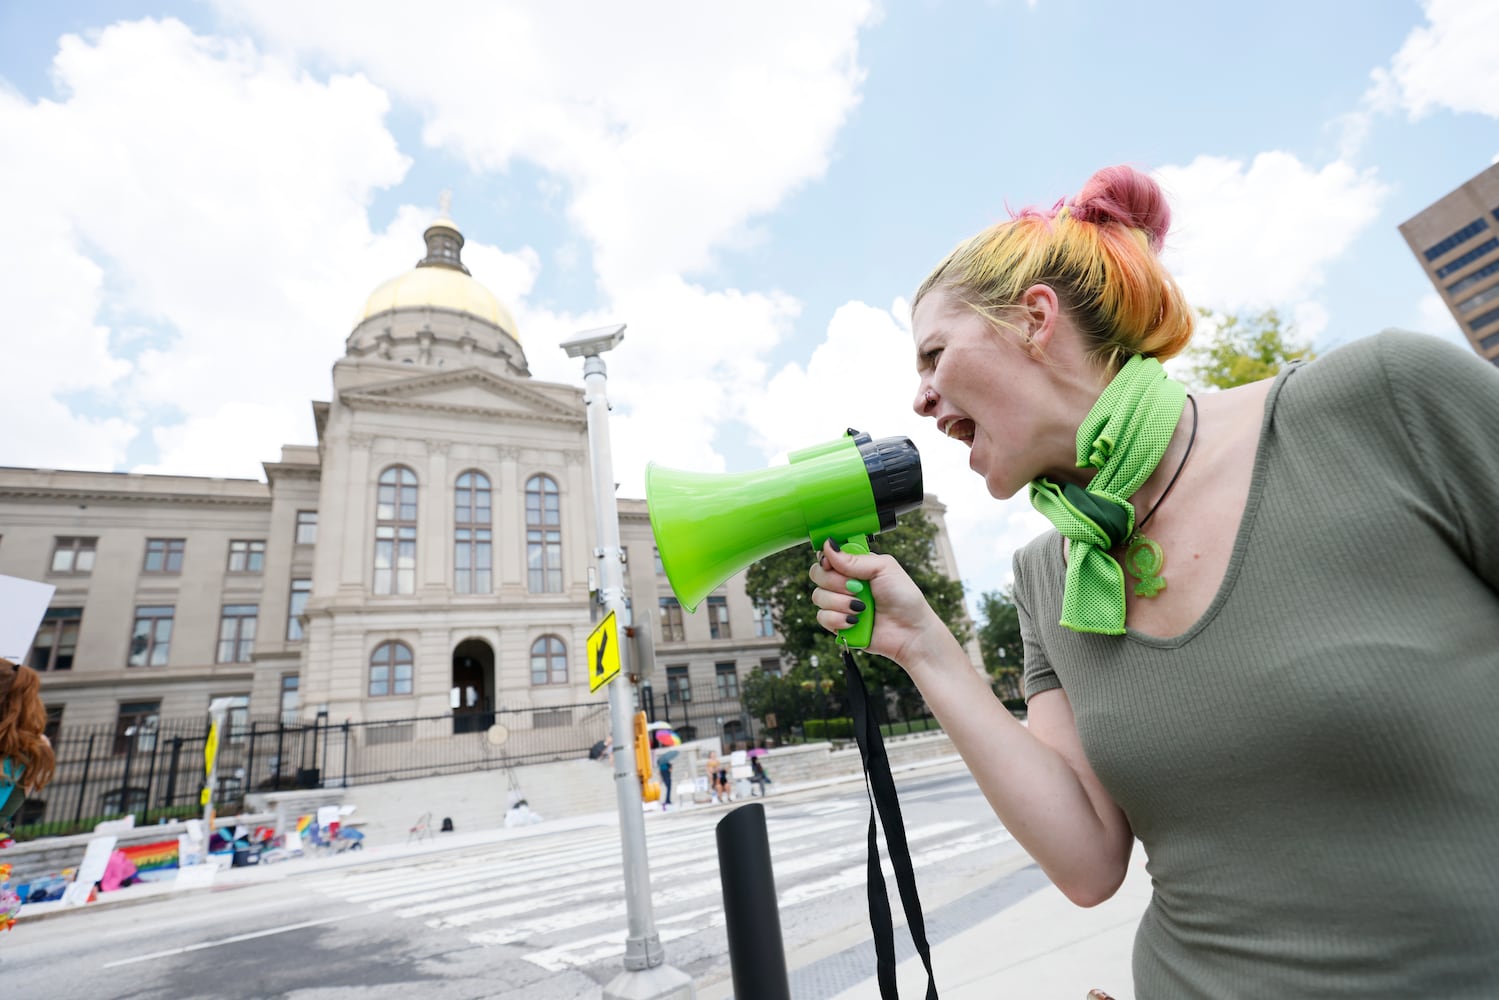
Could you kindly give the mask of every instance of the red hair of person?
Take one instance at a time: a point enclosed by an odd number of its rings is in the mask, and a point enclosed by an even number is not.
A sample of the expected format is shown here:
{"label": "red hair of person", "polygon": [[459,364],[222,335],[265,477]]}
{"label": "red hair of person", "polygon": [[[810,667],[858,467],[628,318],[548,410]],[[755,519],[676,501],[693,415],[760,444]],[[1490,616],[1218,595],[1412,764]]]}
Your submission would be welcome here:
{"label": "red hair of person", "polygon": [[44,733],[47,721],[47,713],[40,695],[40,676],[32,668],[0,658],[0,758],[9,758],[13,764],[25,765],[20,784],[32,792],[47,786],[54,774],[56,762],[54,752]]}
{"label": "red hair of person", "polygon": [[1128,166],[1119,165],[1103,168],[1092,175],[1072,201],[1072,215],[1081,221],[1103,224],[1112,222],[1145,232],[1152,250],[1158,253],[1162,250],[1171,220],[1170,206],[1162,190],[1149,176]]}
{"label": "red hair of person", "polygon": [[961,243],[923,282],[912,301],[913,311],[927,293],[941,288],[987,318],[998,330],[1014,329],[1010,310],[1030,285],[1045,284],[1054,290],[1097,357],[1116,368],[1134,354],[1166,360],[1185,348],[1193,332],[1194,314],[1159,258],[1172,218],[1164,191],[1150,175],[1125,164],[1095,171],[1074,198],[1058,200],[1050,209],[1026,208]]}

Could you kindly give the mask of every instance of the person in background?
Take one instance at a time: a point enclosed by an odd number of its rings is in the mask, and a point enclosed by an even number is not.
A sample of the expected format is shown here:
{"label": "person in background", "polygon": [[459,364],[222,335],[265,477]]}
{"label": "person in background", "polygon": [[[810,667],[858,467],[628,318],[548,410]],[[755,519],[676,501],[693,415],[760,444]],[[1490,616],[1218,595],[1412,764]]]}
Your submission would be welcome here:
{"label": "person in background", "polygon": [[730,798],[727,769],[716,751],[711,751],[706,764],[706,768],[713,802],[727,802]]}
{"label": "person in background", "polygon": [[672,759],[659,759],[657,763],[657,768],[660,775],[664,791],[662,806],[662,811],[667,811],[671,808],[672,778]]}
{"label": "person in background", "polygon": [[40,677],[32,668],[0,658],[0,829],[8,830],[12,827],[26,796],[40,791],[51,781],[55,770],[55,755],[45,732],[47,713],[40,696]]}
{"label": "person in background", "polygon": [[766,791],[766,786],[772,782],[763,766],[761,755],[750,756],[750,762],[752,773],[750,780],[753,789],[758,789],[758,794],[764,795]]}
{"label": "person in background", "polygon": [[895,659],[912,677],[1003,823],[1066,896],[1083,907],[1106,901],[1123,882],[1138,838],[1154,892],[1135,936],[1135,996],[1180,998],[1349,996],[1499,998],[1499,849],[1499,522],[1499,368],[1432,336],[1389,332],[1360,339],[1260,382],[1195,397],[1161,367],[1189,343],[1195,316],[1159,259],[1171,218],[1164,193],[1152,178],[1129,167],[1107,167],[1050,210],[1027,209],[962,243],[926,278],[913,299],[917,413],[932,420],[998,500],[1023,490],[1054,527],[1016,554],[1013,592],[1023,639],[1028,725],[1011,717],[900,565],[886,554],[845,555],[829,543],[810,571],[820,624],[835,632],[858,616],[849,582],[865,581],[878,606],[869,652]]}

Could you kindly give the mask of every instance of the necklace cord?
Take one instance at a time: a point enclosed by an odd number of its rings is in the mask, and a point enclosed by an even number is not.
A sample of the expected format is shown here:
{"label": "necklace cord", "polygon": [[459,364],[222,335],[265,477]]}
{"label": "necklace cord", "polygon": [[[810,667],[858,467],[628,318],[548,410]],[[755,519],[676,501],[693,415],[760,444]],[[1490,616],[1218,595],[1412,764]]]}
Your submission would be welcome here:
{"label": "necklace cord", "polygon": [[1198,423],[1198,408],[1194,396],[1188,393],[1187,398],[1192,407],[1193,422],[1186,449],[1178,466],[1161,495],[1155,502],[1142,520],[1136,525],[1134,534],[1138,535],[1167,497],[1179,478],[1190,455],[1195,439]]}

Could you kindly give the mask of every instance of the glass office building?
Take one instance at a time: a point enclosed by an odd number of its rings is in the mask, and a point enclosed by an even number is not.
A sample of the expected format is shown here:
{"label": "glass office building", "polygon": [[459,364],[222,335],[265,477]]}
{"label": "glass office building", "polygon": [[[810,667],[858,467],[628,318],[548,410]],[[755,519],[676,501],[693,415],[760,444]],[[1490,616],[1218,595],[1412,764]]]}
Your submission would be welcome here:
{"label": "glass office building", "polygon": [[1400,225],[1401,233],[1474,349],[1482,356],[1499,366],[1499,164],[1493,165]]}

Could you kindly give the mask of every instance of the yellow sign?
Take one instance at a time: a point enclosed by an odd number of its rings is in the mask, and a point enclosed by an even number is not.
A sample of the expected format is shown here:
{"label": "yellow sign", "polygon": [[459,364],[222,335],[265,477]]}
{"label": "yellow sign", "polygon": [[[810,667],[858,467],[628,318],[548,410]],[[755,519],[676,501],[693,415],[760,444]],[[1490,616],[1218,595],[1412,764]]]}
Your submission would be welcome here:
{"label": "yellow sign", "polygon": [[[205,742],[205,776],[208,781],[212,781],[215,760],[219,741],[219,723],[215,720],[211,725],[209,734]],[[209,785],[205,784],[200,794],[200,805],[207,806],[211,796],[211,790]]]}
{"label": "yellow sign", "polygon": [[219,723],[215,720],[211,725],[209,734],[205,743],[205,776],[212,776],[219,739]]}
{"label": "yellow sign", "polygon": [[615,612],[611,611],[589,636],[587,643],[587,653],[589,669],[589,686],[591,694],[615,677],[620,671],[619,639]]}

